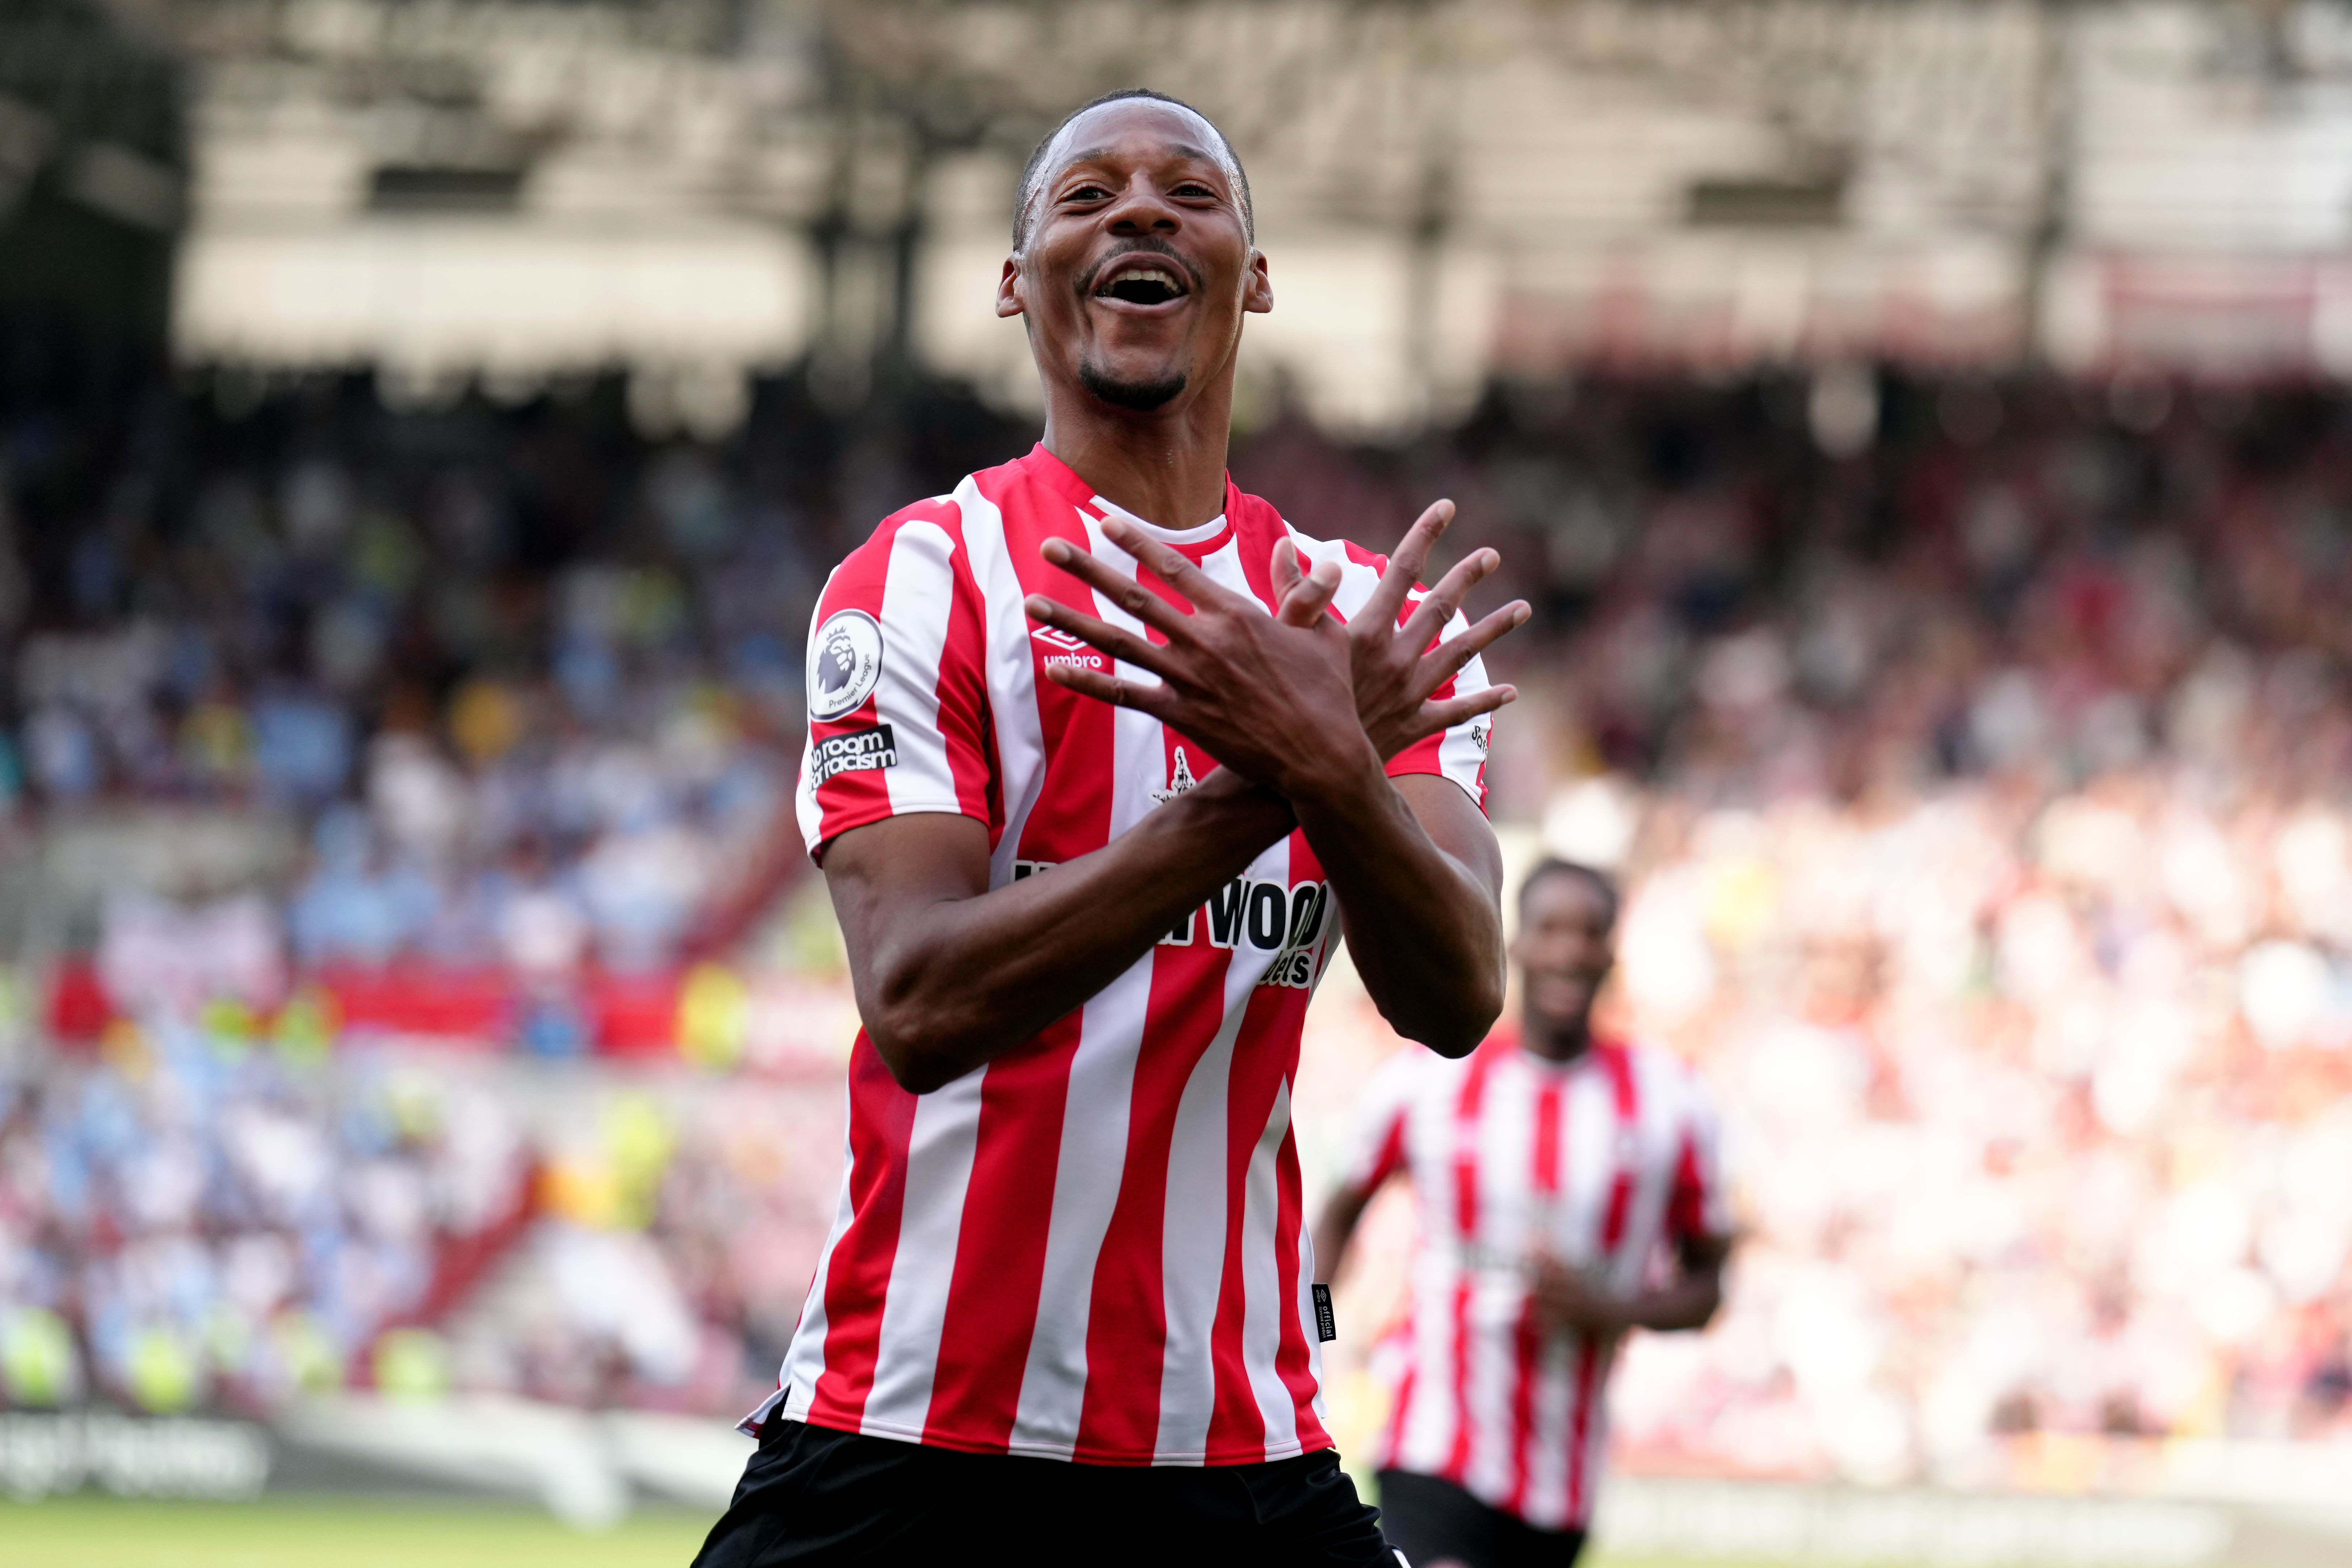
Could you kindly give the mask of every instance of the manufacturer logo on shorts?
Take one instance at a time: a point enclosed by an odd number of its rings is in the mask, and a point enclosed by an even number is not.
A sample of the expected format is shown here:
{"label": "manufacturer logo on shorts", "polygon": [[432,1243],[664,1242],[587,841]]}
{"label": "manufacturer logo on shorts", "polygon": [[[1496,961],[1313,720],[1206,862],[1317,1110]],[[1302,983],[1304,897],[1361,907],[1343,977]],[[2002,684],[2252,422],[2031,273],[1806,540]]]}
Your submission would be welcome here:
{"label": "manufacturer logo on shorts", "polygon": [[887,768],[898,765],[893,730],[887,723],[817,739],[813,744],[809,764],[813,788],[842,773]]}
{"label": "manufacturer logo on shorts", "polygon": [[867,700],[878,683],[883,650],[882,634],[875,618],[862,611],[845,608],[827,618],[814,636],[808,662],[807,696],[809,713],[814,720],[835,720],[856,710]]}

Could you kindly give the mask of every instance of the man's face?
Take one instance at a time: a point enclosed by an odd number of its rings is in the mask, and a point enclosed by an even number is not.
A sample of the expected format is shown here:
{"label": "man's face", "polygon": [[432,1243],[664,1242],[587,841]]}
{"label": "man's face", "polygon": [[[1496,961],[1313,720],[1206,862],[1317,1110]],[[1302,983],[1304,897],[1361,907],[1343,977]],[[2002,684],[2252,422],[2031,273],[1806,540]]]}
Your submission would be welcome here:
{"label": "man's face", "polygon": [[1614,961],[1612,913],[1609,901],[1586,876],[1557,871],[1540,879],[1525,892],[1519,929],[1512,945],[1512,956],[1521,969],[1525,1004],[1530,1024],[1545,1030],[1578,1026],[1589,1013]]}
{"label": "man's face", "polygon": [[1218,138],[1201,118],[1173,105],[1133,99],[1090,110],[1063,129],[1048,152],[1029,212],[1025,249],[1007,262],[1000,287],[999,315],[1025,314],[1034,353],[1047,381],[1081,386],[1103,402],[1135,409],[1155,409],[1214,383],[1234,363],[1244,312],[1272,308],[1265,262],[1250,243],[1234,177],[1218,155]]}

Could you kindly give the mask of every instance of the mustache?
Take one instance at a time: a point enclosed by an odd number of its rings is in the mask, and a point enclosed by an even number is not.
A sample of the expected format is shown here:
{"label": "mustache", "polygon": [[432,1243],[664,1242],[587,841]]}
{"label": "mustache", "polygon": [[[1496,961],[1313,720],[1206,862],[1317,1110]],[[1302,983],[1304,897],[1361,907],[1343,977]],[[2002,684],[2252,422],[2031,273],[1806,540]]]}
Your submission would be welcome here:
{"label": "mustache", "polygon": [[1202,289],[1199,275],[1191,262],[1165,241],[1151,237],[1142,237],[1131,241],[1090,267],[1080,281],[1080,291],[1088,297],[1097,292],[1101,279],[1111,270],[1139,255],[1150,255],[1170,261],[1185,277],[1190,290],[1196,293]]}

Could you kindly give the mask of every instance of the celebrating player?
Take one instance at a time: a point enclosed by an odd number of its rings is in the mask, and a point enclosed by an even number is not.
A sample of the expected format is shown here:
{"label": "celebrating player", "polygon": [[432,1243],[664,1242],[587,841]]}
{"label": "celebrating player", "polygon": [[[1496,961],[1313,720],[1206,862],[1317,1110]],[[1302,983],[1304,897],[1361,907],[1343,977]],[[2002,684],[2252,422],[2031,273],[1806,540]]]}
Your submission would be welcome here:
{"label": "celebrating player", "polygon": [[1369,1088],[1353,1166],[1317,1226],[1316,1260],[1328,1278],[1372,1194],[1393,1174],[1408,1174],[1418,1198],[1422,1240],[1412,1270],[1409,1344],[1379,1471],[1384,1531],[1418,1568],[1567,1568],[1581,1548],[1605,1445],[1603,1392],[1614,1353],[1629,1331],[1700,1329],[1717,1310],[1732,1231],[1716,1164],[1713,1115],[1691,1075],[1669,1057],[1592,1036],[1591,1008],[1612,962],[1618,893],[1601,872],[1550,859],[1532,868],[1519,893],[1520,924],[1510,951],[1522,973],[1523,1021],[1517,1041],[1500,1035],[1465,1061],[1400,1052]]}
{"label": "celebrating player", "polygon": [[810,726],[798,811],[840,917],[864,1026],[850,1059],[849,1162],[839,1211],[773,1396],[746,1421],[761,1446],[700,1559],[706,1564],[958,1561],[988,1548],[1029,1561],[1392,1563],[1322,1425],[1309,1251],[1288,1109],[1304,1008],[1342,928],[1378,1004],[1400,1031],[1445,1055],[1469,1052],[1500,1012],[1499,857],[1481,809],[1489,715],[1513,694],[1486,681],[1477,654],[1528,615],[1517,603],[1470,626],[1457,607],[1496,559],[1476,551],[1423,596],[1414,580],[1452,512],[1442,501],[1416,522],[1391,564],[1349,544],[1306,540],[1223,472],[1241,318],[1274,303],[1241,166],[1219,131],[1184,104],[1136,92],[1087,105],[1042,142],[1023,176],[998,311],[1024,318],[1047,398],[1045,437],[1029,455],[892,516],[832,574],[810,636]]}

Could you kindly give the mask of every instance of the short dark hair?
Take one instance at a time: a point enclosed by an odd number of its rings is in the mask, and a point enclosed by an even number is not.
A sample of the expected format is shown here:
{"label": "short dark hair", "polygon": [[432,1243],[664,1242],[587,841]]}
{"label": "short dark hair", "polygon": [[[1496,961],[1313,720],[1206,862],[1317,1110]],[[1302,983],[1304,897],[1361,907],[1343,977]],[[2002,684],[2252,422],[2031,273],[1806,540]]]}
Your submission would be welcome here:
{"label": "short dark hair", "polygon": [[1129,100],[1145,100],[1163,103],[1186,110],[1202,121],[1215,135],[1234,180],[1247,237],[1255,244],[1254,208],[1247,176],[1236,152],[1222,129],[1194,106],[1172,96],[1144,88],[1128,88],[1106,93],[1071,110],[1037,142],[1023,169],[1016,190],[1016,201],[1013,222],[1013,245],[1016,253],[1025,248],[1031,213],[1048,151],[1067,125],[1082,115],[1100,106]]}
{"label": "short dark hair", "polygon": [[1555,875],[1566,875],[1583,879],[1601,898],[1605,907],[1605,923],[1612,929],[1615,925],[1621,910],[1622,899],[1616,881],[1607,873],[1590,865],[1556,857],[1547,857],[1532,866],[1520,884],[1517,895],[1518,908],[1523,915],[1528,899],[1539,881]]}

